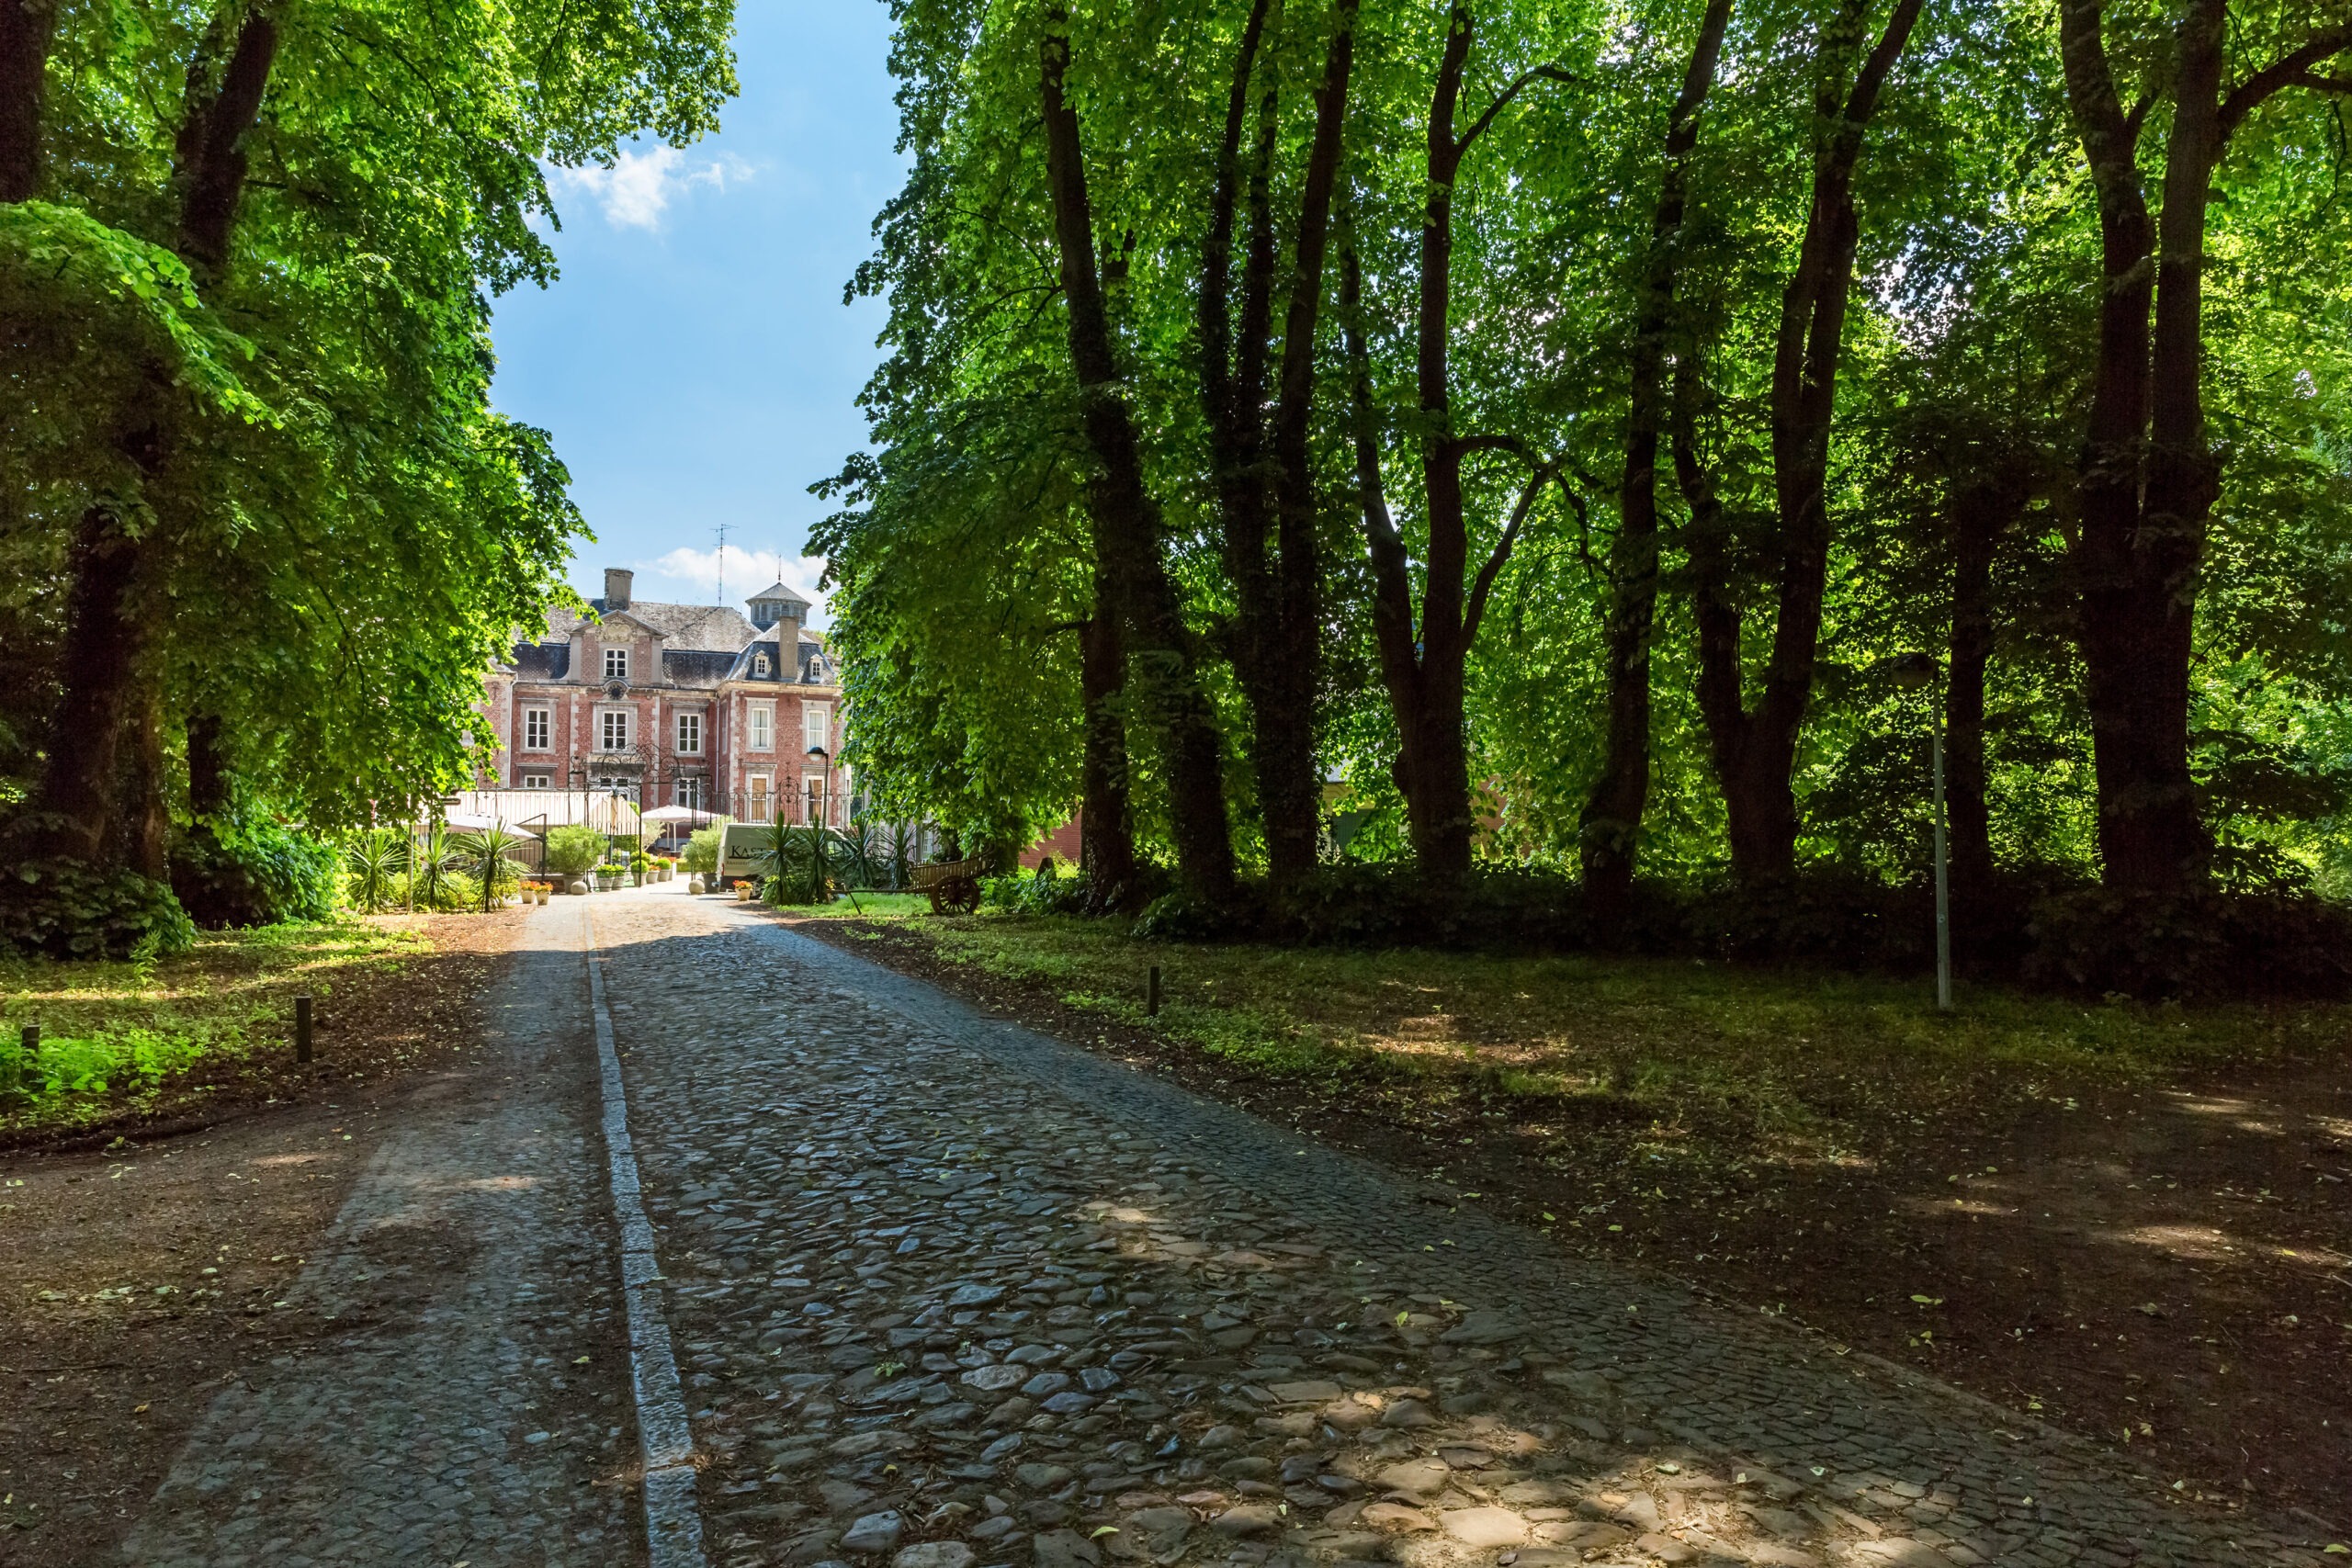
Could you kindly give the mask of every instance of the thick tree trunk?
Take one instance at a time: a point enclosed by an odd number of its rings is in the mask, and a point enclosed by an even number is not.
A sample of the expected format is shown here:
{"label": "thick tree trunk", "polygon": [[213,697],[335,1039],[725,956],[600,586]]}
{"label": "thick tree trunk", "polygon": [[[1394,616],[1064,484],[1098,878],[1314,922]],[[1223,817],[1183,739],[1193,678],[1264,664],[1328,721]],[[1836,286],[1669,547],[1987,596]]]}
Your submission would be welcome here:
{"label": "thick tree trunk", "polygon": [[143,648],[146,621],[131,602],[141,559],[140,545],[110,506],[93,505],[80,517],[68,557],[69,588],[60,663],[66,687],[51,720],[42,781],[30,808],[39,844],[47,852],[96,863],[114,861],[113,830],[118,787],[118,755],[135,693],[135,677]]}
{"label": "thick tree trunk", "polygon": [[210,817],[227,810],[233,801],[231,769],[220,716],[204,709],[189,714],[185,724],[190,812],[198,818]]}
{"label": "thick tree trunk", "polygon": [[1116,608],[1099,592],[1093,615],[1081,629],[1081,694],[1085,726],[1080,860],[1088,883],[1088,903],[1100,914],[1132,908],[1136,890],[1136,858],[1129,808],[1128,762],[1124,725],[1117,703],[1125,677],[1125,651]]}
{"label": "thick tree trunk", "polygon": [[119,813],[122,863],[142,875],[160,882],[168,880],[169,815],[164,711],[159,686],[152,680],[141,682],[131,700],[133,714],[122,735],[122,750],[117,769],[121,783],[122,808]]}
{"label": "thick tree trunk", "polygon": [[2018,475],[1997,474],[1962,486],[1951,498],[1951,512],[1954,548],[1954,580],[1944,716],[1951,888],[1953,906],[1963,934],[1975,929],[1987,902],[1995,870],[1990,842],[1984,733],[1986,680],[1996,633],[1992,570],[2000,542],[2020,517],[2028,497],[2028,489]]}
{"label": "thick tree trunk", "polygon": [[1607,631],[1608,690],[1605,750],[1600,773],[1587,801],[1581,823],[1580,848],[1586,890],[1597,910],[1623,911],[1630,898],[1650,779],[1651,654],[1658,572],[1657,460],[1664,421],[1666,356],[1675,322],[1679,243],[1686,205],[1687,164],[1697,140],[1698,116],[1714,78],[1732,0],[1710,0],[1668,123],[1660,189],[1635,316],[1619,527],[1611,553],[1611,596]]}
{"label": "thick tree trunk", "polygon": [[2202,415],[2201,270],[2211,181],[2236,127],[2269,96],[2294,85],[2335,86],[2313,69],[2352,45],[2352,22],[2316,27],[2299,46],[2223,91],[2226,0],[2188,0],[2176,28],[2167,92],[2171,102],[2161,222],[2152,220],[2136,158],[2143,111],[2125,112],[2104,51],[2102,0],[2061,0],[2061,39],[2069,105],[2099,202],[2102,271],[2098,347],[2088,423],[2075,483],[2080,527],[2072,558],[2095,752],[2103,873],[2109,886],[2161,893],[2196,887],[2206,877],[2211,845],[2197,807],[2188,753],[2195,588],[2220,473]]}
{"label": "thick tree trunk", "polygon": [[1308,443],[1314,389],[1314,344],[1319,319],[1330,209],[1340,160],[1352,51],[1355,0],[1340,0],[1316,100],[1316,131],[1302,185],[1272,431],[1267,430],[1265,378],[1272,355],[1273,297],[1279,248],[1270,202],[1278,107],[1271,86],[1261,95],[1259,138],[1246,172],[1250,235],[1243,264],[1238,327],[1228,318],[1233,223],[1244,175],[1239,143],[1268,0],[1258,0],[1248,20],[1234,67],[1203,257],[1199,308],[1204,395],[1224,532],[1224,552],[1237,603],[1232,649],[1236,675],[1251,714],[1251,753],[1273,886],[1287,887],[1313,871],[1318,859],[1321,808],[1316,721],[1321,656],[1321,564]]}
{"label": "thick tree trunk", "polygon": [[1761,690],[1752,708],[1744,698],[1741,616],[1719,518],[1702,528],[1694,509],[1692,563],[1700,658],[1700,702],[1726,807],[1729,845],[1735,875],[1752,886],[1785,879],[1793,874],[1797,818],[1792,784],[1793,765],[1815,673],[1831,535],[1826,502],[1829,445],[1858,231],[1852,188],[1865,130],[1921,9],[1921,0],[1898,0],[1878,41],[1856,71],[1849,92],[1842,85],[1843,62],[1862,38],[1868,0],[1848,0],[1822,39],[1815,113],[1818,133],[1808,219],[1796,266],[1784,291],[1771,388],[1772,445],[1777,513],[1775,626]]}
{"label": "thick tree trunk", "polygon": [[[129,600],[159,546],[150,532],[132,533],[113,507],[100,505],[85,513],[73,547],[61,694],[47,764],[32,811],[67,824],[54,838],[62,852],[107,863],[149,859],[145,847],[163,812],[164,784],[160,765],[114,776],[119,750],[141,699],[141,667],[150,649],[150,616],[133,615]],[[257,117],[277,48],[277,24],[264,14],[245,16],[231,54],[208,92],[209,62],[230,13],[221,11],[191,64],[187,104],[177,141],[178,248],[202,288],[224,271],[246,174],[243,141]],[[168,423],[145,413],[127,420],[121,448],[150,491],[171,459],[174,436]],[[174,398],[169,387],[152,376],[147,394],[153,406],[168,408]],[[148,530],[169,525],[151,519]]]}
{"label": "thick tree trunk", "polygon": [[57,0],[0,0],[0,203],[28,200],[39,192],[41,168],[40,141],[45,89],[45,66],[54,31]]}
{"label": "thick tree trunk", "polygon": [[1097,467],[1087,481],[1102,569],[1129,637],[1129,689],[1134,705],[1162,735],[1180,875],[1193,895],[1220,903],[1233,896],[1234,863],[1223,791],[1222,739],[1198,676],[1193,641],[1163,560],[1160,515],[1145,485],[1140,443],[1123,392],[1095,257],[1079,118],[1066,99],[1063,84],[1069,49],[1067,13],[1049,7],[1042,45],[1040,83],[1047,166],[1073,368],[1080,397],[1082,424]]}
{"label": "thick tree trunk", "polygon": [[1374,585],[1374,624],[1385,682],[1398,726],[1400,752],[1394,773],[1407,798],[1408,831],[1420,876],[1441,892],[1459,886],[1470,871],[1474,840],[1465,727],[1465,665],[1488,594],[1543,485],[1555,477],[1554,465],[1538,462],[1497,543],[1470,581],[1463,462],[1473,452],[1500,449],[1528,456],[1523,444],[1506,436],[1461,436],[1453,426],[1449,369],[1453,187],[1464,158],[1498,114],[1534,79],[1563,75],[1555,67],[1536,67],[1515,77],[1464,132],[1454,130],[1475,28],[1470,10],[1457,0],[1449,9],[1449,28],[1426,123],[1425,197],[1418,281],[1416,372],[1424,513],[1428,528],[1425,581],[1416,625],[1409,558],[1385,501],[1368,350],[1363,328],[1361,262],[1351,245],[1343,256],[1343,308],[1352,385],[1352,428],[1360,502]]}

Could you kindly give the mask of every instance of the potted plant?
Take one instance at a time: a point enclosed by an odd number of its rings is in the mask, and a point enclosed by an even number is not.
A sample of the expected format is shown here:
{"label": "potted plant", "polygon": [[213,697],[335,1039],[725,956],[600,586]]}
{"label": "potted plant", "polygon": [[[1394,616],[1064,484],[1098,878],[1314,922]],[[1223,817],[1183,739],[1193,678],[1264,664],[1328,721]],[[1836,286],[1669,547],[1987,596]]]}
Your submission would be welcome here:
{"label": "potted plant", "polygon": [[755,888],[753,883],[748,880],[739,879],[730,884],[738,902],[749,902]]}
{"label": "potted plant", "polygon": [[646,884],[650,863],[642,850],[630,852],[629,871],[633,886],[642,886]]}

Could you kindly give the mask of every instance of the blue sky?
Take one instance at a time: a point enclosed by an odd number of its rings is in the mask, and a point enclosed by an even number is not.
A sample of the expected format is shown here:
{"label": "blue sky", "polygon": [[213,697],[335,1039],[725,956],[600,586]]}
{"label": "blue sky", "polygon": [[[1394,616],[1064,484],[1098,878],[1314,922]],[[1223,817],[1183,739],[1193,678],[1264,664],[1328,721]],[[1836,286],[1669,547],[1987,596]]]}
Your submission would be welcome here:
{"label": "blue sky", "polygon": [[777,572],[811,599],[822,562],[802,557],[808,526],[828,509],[806,490],[865,441],[865,423],[853,400],[878,358],[879,301],[842,305],[842,284],[871,248],[870,222],[899,184],[886,7],[876,0],[774,0],[740,7],[738,48],[741,96],[722,111],[722,132],[683,151],[641,144],[612,170],[558,171],[551,182],[563,228],[553,238],[563,275],[550,289],[522,288],[500,300],[492,327],[500,362],[492,397],[503,412],[551,431],[596,542],[581,547],[571,575],[584,593],[601,592],[604,567],[632,567],[640,598],[711,602],[718,583],[718,525],[727,524],[726,598],[738,603]]}

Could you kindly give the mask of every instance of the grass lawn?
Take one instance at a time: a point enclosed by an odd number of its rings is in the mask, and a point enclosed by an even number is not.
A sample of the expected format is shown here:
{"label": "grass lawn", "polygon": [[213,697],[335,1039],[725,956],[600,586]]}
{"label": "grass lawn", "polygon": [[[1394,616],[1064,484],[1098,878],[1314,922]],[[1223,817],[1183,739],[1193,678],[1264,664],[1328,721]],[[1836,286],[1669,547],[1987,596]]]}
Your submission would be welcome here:
{"label": "grass lawn", "polygon": [[1064,1004],[1144,1027],[1148,966],[1162,967],[1163,1006],[1151,1030],[1238,1068],[1404,1098],[1421,1110],[1467,1098],[1580,1120],[1645,1122],[1662,1152],[1701,1131],[1775,1158],[1839,1157],[1875,1128],[1889,1131],[1999,1100],[2060,1103],[2086,1089],[2155,1083],[2187,1069],[2265,1059],[2343,1040],[2352,1010],[2341,1008],[2182,1008],[2106,1003],[1963,987],[1954,1013],[1935,1012],[1925,982],[1679,961],[1579,956],[1533,957],[1136,942],[1107,922],[990,914],[916,924],[941,957],[1002,979],[1051,987]]}
{"label": "grass lawn", "polygon": [[[0,1135],[17,1143],[200,1108],[205,1098],[263,1089],[291,1063],[293,997],[309,991],[322,1040],[351,987],[403,975],[435,952],[425,928],[435,922],[491,917],[382,918],[202,934],[192,952],[147,963],[57,963],[0,958],[0,1085],[21,1084],[14,1097],[0,1097]],[[40,1032],[37,1069],[28,1072],[20,1042],[25,1025],[37,1022]]]}
{"label": "grass lawn", "polygon": [[797,919],[877,919],[902,920],[931,912],[926,894],[860,891],[853,897],[844,895],[828,906],[787,906],[785,912]]}

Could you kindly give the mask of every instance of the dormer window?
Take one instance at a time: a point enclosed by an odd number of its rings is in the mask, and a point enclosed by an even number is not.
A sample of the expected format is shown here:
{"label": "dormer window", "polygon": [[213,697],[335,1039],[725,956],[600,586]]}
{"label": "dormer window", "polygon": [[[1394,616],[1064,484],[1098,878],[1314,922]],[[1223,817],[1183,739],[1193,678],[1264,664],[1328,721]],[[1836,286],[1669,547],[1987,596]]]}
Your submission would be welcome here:
{"label": "dormer window", "polygon": [[625,648],[605,648],[604,651],[604,678],[607,680],[619,680],[626,681],[628,677],[628,650]]}
{"label": "dormer window", "polygon": [[771,660],[767,654],[760,653],[754,657],[754,673],[759,676],[765,677],[771,674],[772,669]]}

